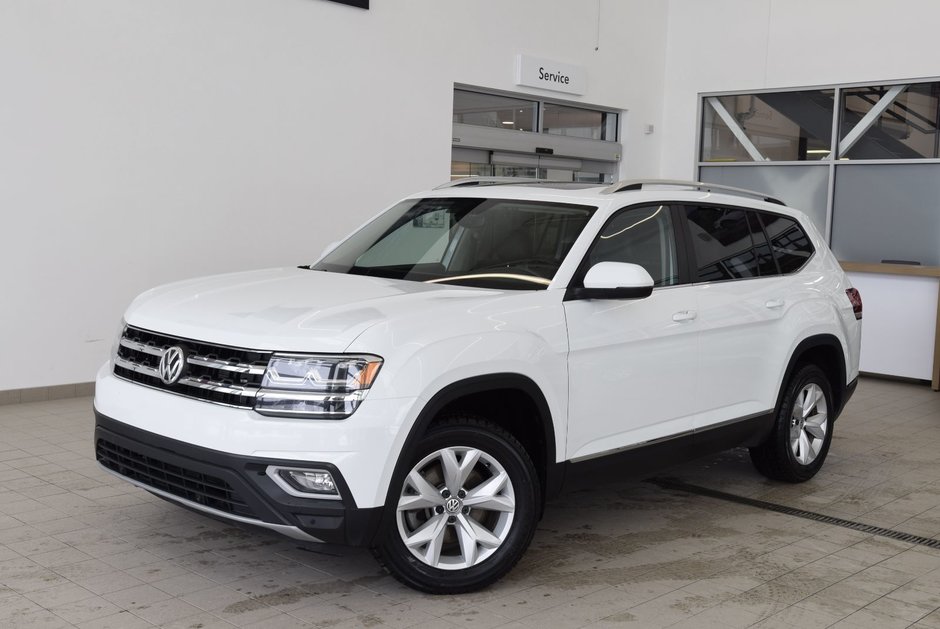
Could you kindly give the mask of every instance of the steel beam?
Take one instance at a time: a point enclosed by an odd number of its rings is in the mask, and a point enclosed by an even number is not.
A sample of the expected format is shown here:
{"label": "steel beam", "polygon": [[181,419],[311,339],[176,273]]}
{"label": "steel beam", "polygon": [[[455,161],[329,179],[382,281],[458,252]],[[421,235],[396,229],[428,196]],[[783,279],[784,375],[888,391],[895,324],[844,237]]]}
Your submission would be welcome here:
{"label": "steel beam", "polygon": [[909,87],[908,85],[896,85],[891,87],[848,133],[839,143],[839,158],[845,157],[847,153],[875,123],[878,119],[885,111],[898,97],[901,93]]}
{"label": "steel beam", "polygon": [[711,107],[715,111],[749,155],[753,161],[766,161],[766,159],[747,136],[745,131],[734,117],[724,106],[717,97],[709,97],[706,100]]}

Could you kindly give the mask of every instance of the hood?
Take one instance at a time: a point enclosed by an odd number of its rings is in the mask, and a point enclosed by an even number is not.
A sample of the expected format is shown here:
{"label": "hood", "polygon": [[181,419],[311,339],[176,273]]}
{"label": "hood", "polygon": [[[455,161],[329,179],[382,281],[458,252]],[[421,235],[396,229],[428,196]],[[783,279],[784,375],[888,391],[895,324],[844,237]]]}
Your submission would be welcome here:
{"label": "hood", "polygon": [[328,353],[344,351],[360,334],[373,325],[407,311],[427,314],[429,310],[468,306],[505,294],[498,291],[288,268],[281,268],[208,277],[166,285],[143,293],[130,306],[125,316],[127,324],[156,332],[213,343],[260,350]]}

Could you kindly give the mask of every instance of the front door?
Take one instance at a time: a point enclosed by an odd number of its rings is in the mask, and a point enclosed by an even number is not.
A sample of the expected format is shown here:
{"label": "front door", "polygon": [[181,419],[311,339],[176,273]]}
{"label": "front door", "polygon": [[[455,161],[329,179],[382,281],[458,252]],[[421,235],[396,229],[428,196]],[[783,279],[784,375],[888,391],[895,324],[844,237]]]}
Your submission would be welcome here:
{"label": "front door", "polygon": [[631,262],[645,267],[656,283],[651,297],[635,300],[574,299],[565,302],[569,345],[569,410],[567,458],[575,461],[690,432],[696,407],[696,390],[698,329],[694,287],[684,283],[681,254],[676,242],[672,207],[655,205],[626,208],[613,216],[601,231],[572,283],[579,285],[587,269],[601,261]]}

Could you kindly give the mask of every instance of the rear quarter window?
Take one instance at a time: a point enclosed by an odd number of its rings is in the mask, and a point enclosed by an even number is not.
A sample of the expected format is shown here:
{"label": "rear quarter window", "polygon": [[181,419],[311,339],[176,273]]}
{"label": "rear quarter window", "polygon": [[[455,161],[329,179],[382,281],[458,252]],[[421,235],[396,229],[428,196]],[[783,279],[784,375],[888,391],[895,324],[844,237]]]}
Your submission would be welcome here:
{"label": "rear quarter window", "polygon": [[782,274],[792,273],[802,268],[815,251],[813,246],[806,232],[795,219],[765,212],[759,212],[760,216],[769,240],[772,251]]}

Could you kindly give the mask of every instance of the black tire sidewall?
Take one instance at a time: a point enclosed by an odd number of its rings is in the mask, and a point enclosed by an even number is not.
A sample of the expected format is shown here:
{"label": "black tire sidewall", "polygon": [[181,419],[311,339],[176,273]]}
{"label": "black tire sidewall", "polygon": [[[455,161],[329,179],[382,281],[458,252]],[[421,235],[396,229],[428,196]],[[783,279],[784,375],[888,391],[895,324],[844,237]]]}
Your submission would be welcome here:
{"label": "black tire sidewall", "polygon": [[[530,459],[515,439],[495,427],[485,427],[479,422],[470,421],[462,424],[446,423],[432,428],[419,442],[394,478],[388,497],[377,549],[384,564],[403,583],[421,591],[441,594],[467,592],[482,588],[501,577],[513,567],[528,546],[534,533],[539,495],[539,483]],[[397,523],[397,504],[406,476],[418,461],[437,450],[456,446],[465,446],[480,449],[496,459],[506,471],[513,485],[516,506],[509,534],[495,553],[475,566],[458,570],[443,570],[426,565],[413,555],[401,539]]]}

